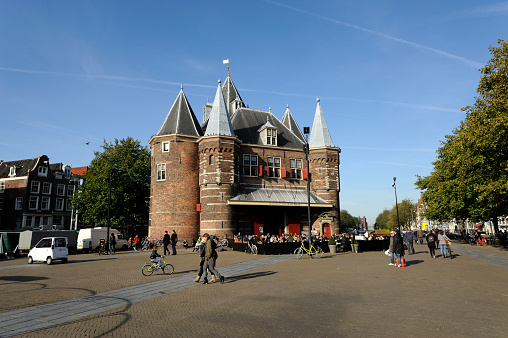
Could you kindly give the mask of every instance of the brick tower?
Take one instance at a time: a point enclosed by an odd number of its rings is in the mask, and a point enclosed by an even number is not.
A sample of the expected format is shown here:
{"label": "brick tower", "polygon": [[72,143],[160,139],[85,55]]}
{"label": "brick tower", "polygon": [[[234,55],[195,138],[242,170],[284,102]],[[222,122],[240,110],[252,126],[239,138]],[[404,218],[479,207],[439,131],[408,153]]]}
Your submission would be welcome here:
{"label": "brick tower", "polygon": [[204,134],[187,100],[182,87],[180,92],[157,134],[151,138],[149,142],[151,149],[151,181],[149,238],[162,238],[166,230],[171,234],[174,229],[180,238],[195,238],[198,232],[199,214],[195,207],[199,204],[199,161],[197,140]]}
{"label": "brick tower", "polygon": [[199,169],[201,174],[199,180],[201,207],[200,234],[207,233],[220,236],[231,236],[236,228],[234,210],[227,202],[236,195],[238,182],[238,158],[240,142],[234,133],[223,92],[219,81],[217,92],[209,116],[204,137],[199,140]]}

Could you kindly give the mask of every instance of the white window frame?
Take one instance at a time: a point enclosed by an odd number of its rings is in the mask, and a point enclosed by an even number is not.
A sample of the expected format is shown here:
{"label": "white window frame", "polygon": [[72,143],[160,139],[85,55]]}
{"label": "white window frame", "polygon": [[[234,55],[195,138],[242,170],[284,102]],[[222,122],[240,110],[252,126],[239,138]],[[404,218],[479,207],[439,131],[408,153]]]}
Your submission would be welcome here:
{"label": "white window frame", "polygon": [[281,176],[281,158],[279,157],[267,157],[268,177],[280,178]]}
{"label": "white window frame", "polygon": [[74,194],[74,185],[70,184],[68,185],[67,186],[67,196],[73,196]]}
{"label": "white window frame", "polygon": [[43,194],[47,194],[47,195],[51,194],[52,184],[51,182],[43,182],[42,192]]}
{"label": "white window frame", "polygon": [[37,194],[39,194],[40,190],[40,182],[38,181],[32,181],[31,184],[30,193]]}
{"label": "white window frame", "polygon": [[302,160],[300,159],[290,159],[290,166],[291,174],[291,178],[300,179],[302,179],[302,171],[303,167]]}
{"label": "white window frame", "polygon": [[161,146],[162,152],[169,152],[170,150],[170,142],[162,142]]}
{"label": "white window frame", "polygon": [[16,197],[15,202],[15,210],[22,210],[23,202],[23,197]]}
{"label": "white window frame", "polygon": [[47,196],[42,196],[41,201],[41,210],[50,210],[50,204],[51,198]]}
{"label": "white window frame", "polygon": [[67,199],[66,207],[66,211],[71,211],[72,206],[71,203],[71,199]]}
{"label": "white window frame", "polygon": [[244,154],[243,157],[243,169],[242,173],[244,176],[257,177],[258,175],[258,170],[259,166],[258,155]]}
{"label": "white window frame", "polygon": [[[37,210],[39,198],[39,196],[30,196],[29,203],[29,210]],[[35,201],[35,206],[33,206],[33,202]]]}
{"label": "white window frame", "polygon": [[60,196],[65,196],[65,185],[63,184],[58,184],[57,187],[57,195]]}
{"label": "white window frame", "polygon": [[166,179],[166,163],[158,163],[156,167],[157,169],[157,181],[165,181]]}
{"label": "white window frame", "polygon": [[64,198],[57,198],[56,201],[55,210],[59,211],[63,211],[64,205]]}
{"label": "white window frame", "polygon": [[43,177],[47,177],[48,169],[47,167],[39,166],[38,169],[38,176]]}
{"label": "white window frame", "polygon": [[277,145],[277,129],[267,128],[266,131],[266,141],[267,145]]}

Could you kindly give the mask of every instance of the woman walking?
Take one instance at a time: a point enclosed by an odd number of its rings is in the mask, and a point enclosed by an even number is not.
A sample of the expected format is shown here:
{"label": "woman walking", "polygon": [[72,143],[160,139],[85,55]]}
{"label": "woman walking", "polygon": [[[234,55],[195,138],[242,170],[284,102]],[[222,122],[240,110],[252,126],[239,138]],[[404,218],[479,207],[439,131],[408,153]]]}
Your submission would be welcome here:
{"label": "woman walking", "polygon": [[203,265],[204,279],[203,284],[208,284],[207,274],[208,270],[220,280],[221,283],[224,283],[225,277],[220,275],[220,274],[214,267],[217,254],[212,244],[212,240],[210,240],[210,236],[207,232],[203,236],[204,246],[202,254],[204,261]]}
{"label": "woman walking", "polygon": [[446,258],[446,249],[447,241],[451,242],[450,240],[442,230],[440,230],[439,233],[438,238],[440,250],[441,253],[443,258]]}

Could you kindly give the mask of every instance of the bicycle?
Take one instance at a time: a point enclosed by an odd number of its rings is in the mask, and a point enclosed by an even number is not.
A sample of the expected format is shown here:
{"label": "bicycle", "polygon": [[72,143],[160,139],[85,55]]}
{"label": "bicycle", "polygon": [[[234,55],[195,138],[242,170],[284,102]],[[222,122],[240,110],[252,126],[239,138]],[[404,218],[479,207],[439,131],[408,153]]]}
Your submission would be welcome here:
{"label": "bicycle", "polygon": [[316,257],[320,259],[323,255],[323,251],[319,245],[316,249],[311,243],[310,245],[310,249],[305,248],[305,242],[302,242],[301,246],[295,250],[294,255],[295,253],[296,258],[300,259],[303,255],[304,251],[305,252],[312,258]]}
{"label": "bicycle", "polygon": [[251,253],[252,254],[257,255],[258,253],[257,246],[255,244],[248,242],[248,246],[246,251]]}
{"label": "bicycle", "polygon": [[142,266],[142,273],[144,276],[148,276],[152,275],[154,271],[161,269],[164,275],[171,275],[174,271],[174,267],[171,263],[167,263],[163,260],[160,267],[159,268],[158,263],[154,262],[148,263]]}
{"label": "bicycle", "polygon": [[228,246],[228,242],[227,238],[224,238],[220,240],[217,240],[217,247],[226,247]]}

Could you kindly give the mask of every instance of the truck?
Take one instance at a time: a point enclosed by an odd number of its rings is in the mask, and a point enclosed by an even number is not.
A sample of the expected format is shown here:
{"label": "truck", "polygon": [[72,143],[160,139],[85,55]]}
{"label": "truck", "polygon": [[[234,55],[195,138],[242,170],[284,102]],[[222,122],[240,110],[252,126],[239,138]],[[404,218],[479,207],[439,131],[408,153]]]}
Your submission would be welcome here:
{"label": "truck", "polygon": [[[88,252],[98,251],[100,247],[100,242],[102,238],[107,243],[107,227],[97,227],[93,228],[87,228],[79,230],[79,233],[77,237],[77,250],[85,253]],[[119,230],[110,228],[109,232],[110,236],[114,234],[116,241],[115,249],[118,250],[118,249],[127,250],[128,248],[128,242],[124,236]]]}
{"label": "truck", "polygon": [[69,252],[74,253],[76,252],[76,241],[78,236],[78,232],[74,230],[26,230],[21,232],[19,236],[18,250],[21,255],[27,255],[32,248],[43,238],[50,237],[66,237],[68,240],[68,248]]}

